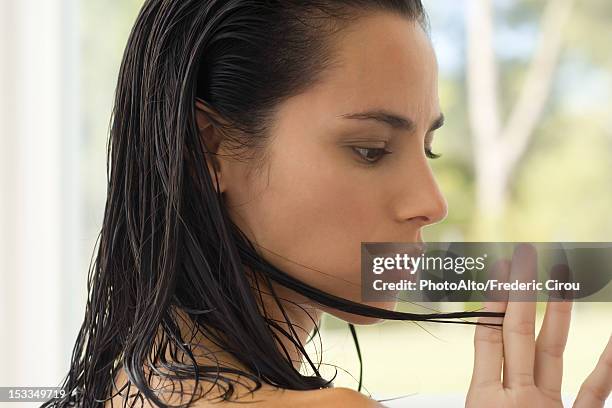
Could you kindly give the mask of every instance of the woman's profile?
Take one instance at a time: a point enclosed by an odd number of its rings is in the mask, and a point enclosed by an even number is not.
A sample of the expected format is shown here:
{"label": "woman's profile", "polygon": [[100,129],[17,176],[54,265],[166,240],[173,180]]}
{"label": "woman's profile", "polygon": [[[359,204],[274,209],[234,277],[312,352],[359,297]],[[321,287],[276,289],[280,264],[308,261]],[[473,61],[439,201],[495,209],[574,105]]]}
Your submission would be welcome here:
{"label": "woman's profile", "polygon": [[[395,311],[396,302],[370,303],[360,300],[360,242],[421,242],[421,229],[445,219],[448,207],[428,162],[439,157],[432,145],[434,132],[444,123],[438,95],[436,55],[429,40],[426,13],[420,0],[145,0],[128,39],[118,78],[108,148],[108,181],[107,198],[97,255],[89,274],[87,307],[65,382],[66,397],[49,402],[44,406],[231,406],[246,402],[254,407],[335,406],[375,407],[381,404],[356,390],[334,387],[332,379],[321,376],[317,362],[304,346],[317,331],[323,313],[329,313],[351,324],[373,324],[388,319],[457,322],[456,318],[477,318],[473,375],[466,404],[471,407],[561,407],[562,356],[569,325],[571,302],[549,302],[543,327],[535,340],[533,303],[490,302],[482,312],[412,314]],[[610,342],[577,398],[575,407],[602,407],[612,387],[612,346]],[[503,265],[506,274],[530,256],[525,248],[518,263]]]}

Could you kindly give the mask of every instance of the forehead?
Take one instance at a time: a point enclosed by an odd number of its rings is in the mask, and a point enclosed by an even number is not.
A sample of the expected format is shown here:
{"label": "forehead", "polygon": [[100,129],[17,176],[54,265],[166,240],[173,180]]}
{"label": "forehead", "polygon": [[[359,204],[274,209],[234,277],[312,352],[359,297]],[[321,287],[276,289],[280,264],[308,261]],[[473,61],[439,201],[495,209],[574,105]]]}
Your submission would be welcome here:
{"label": "forehead", "polygon": [[350,112],[372,109],[387,109],[413,118],[417,125],[429,126],[431,119],[439,113],[437,86],[437,64],[434,52],[427,36],[419,24],[398,15],[387,13],[373,13],[353,22],[335,39],[333,55],[337,60],[337,64],[326,72],[319,83],[304,94],[302,114],[309,112],[310,121],[314,118],[328,118]]}

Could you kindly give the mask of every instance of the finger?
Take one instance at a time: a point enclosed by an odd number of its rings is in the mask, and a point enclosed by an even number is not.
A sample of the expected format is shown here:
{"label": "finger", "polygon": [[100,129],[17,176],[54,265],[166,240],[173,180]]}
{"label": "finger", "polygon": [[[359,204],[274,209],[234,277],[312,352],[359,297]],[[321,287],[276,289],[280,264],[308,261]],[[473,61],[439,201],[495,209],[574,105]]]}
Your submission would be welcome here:
{"label": "finger", "polygon": [[[561,263],[553,266],[550,271],[550,279],[555,280],[563,284],[568,283],[573,283],[573,275],[568,265]],[[549,294],[549,298],[557,300],[569,300],[574,298],[574,294],[572,291],[562,288],[558,289],[553,289],[547,290]]]}
{"label": "finger", "polygon": [[604,407],[605,402],[612,389],[612,336],[611,336],[605,349],[598,361],[597,365],[582,385],[579,391],[578,395],[574,404],[574,408],[593,408]]}
{"label": "finger", "polygon": [[[534,384],[535,334],[535,302],[526,300],[535,298],[535,291],[525,290],[515,290],[509,292],[509,299],[506,314],[503,325],[504,360],[503,375],[503,385],[508,388]],[[510,275],[510,283],[517,281],[523,283],[530,283],[536,278],[537,258],[534,246],[527,244],[520,244],[515,249],[512,260]]]}
{"label": "finger", "polygon": [[[503,340],[501,327],[497,326],[491,326],[477,325],[475,330],[474,341],[474,361],[472,377],[470,388],[494,385],[501,387],[501,374],[503,358]],[[503,260],[492,266],[492,274],[501,281],[507,281],[510,269],[510,262],[507,260]],[[492,312],[504,312],[506,309],[507,301],[496,297],[501,301],[488,301],[484,302],[484,310]],[[480,317],[477,322],[484,323],[494,323],[498,324],[503,322],[503,318],[499,317]]]}
{"label": "finger", "polygon": [[543,323],[536,342],[536,348],[535,367],[534,371],[535,377],[535,383],[541,391],[554,398],[559,397],[561,392],[563,369],[563,355],[567,341],[571,317],[572,301],[548,301]]}

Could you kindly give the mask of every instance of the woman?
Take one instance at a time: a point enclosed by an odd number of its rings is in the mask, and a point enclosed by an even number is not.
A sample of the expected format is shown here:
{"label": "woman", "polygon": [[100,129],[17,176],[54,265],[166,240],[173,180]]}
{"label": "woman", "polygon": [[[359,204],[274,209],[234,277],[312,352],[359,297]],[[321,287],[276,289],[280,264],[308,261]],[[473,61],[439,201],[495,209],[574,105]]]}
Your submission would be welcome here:
{"label": "woman", "polygon": [[[113,406],[132,405],[238,406],[243,401],[259,406],[381,406],[360,392],[332,386],[331,379],[323,378],[303,345],[317,329],[322,312],[332,314],[352,324],[370,324],[386,319],[422,320],[457,323],[453,318],[481,317],[476,332],[474,374],[468,396],[468,406],[559,407],[561,354],[567,333],[570,303],[550,303],[537,348],[533,336],[534,304],[510,302],[505,319],[506,303],[488,303],[486,312],[417,315],[393,311],[396,303],[369,304],[359,301],[360,242],[392,241],[419,242],[422,228],[445,218],[447,207],[426,160],[438,157],[432,150],[433,133],[443,122],[438,100],[436,59],[426,32],[426,15],[419,0],[257,0],[150,0],[145,2],[131,33],[121,65],[110,136],[108,195],[96,264],[90,274],[89,300],[64,387],[69,396],[46,406]],[[577,406],[601,407],[610,387],[611,345],[585,385]],[[526,248],[519,259],[502,266],[506,274],[530,256]]]}

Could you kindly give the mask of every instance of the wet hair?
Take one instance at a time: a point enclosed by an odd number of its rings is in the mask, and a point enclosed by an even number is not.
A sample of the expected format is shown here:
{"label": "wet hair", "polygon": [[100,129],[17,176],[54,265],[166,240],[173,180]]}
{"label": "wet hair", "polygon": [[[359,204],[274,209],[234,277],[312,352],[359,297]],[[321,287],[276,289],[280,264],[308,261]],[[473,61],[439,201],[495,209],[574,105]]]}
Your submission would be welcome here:
{"label": "wet hair", "polygon": [[[284,286],[320,304],[354,314],[382,319],[477,324],[453,319],[486,316],[503,316],[503,313],[473,312],[417,314],[386,310],[343,299],[305,284],[266,261],[230,218],[208,164],[215,168],[216,158],[203,141],[196,122],[195,98],[205,104],[209,121],[236,155],[257,168],[265,159],[265,143],[277,108],[284,100],[316,84],[335,63],[334,41],[358,18],[370,12],[391,12],[427,27],[426,15],[420,0],[146,0],[130,33],[121,63],[114,101],[107,155],[107,200],[94,263],[89,267],[86,311],[73,351],[69,371],[62,384],[66,396],[47,401],[42,407],[93,406],[135,386],[135,401],[148,401],[166,408],[150,384],[152,375],[178,382],[188,379],[210,384],[221,390],[219,399],[230,399],[235,391],[237,373],[253,392],[266,383],[285,389],[306,390],[333,387],[333,382],[320,374],[320,363],[313,362],[296,334],[296,328],[284,311],[284,323],[271,319],[259,298],[266,289],[283,312],[283,303],[271,283]],[[195,360],[195,346],[180,328],[180,316],[188,316],[190,327],[232,355],[246,370],[220,364],[202,365]],[[281,339],[289,340],[312,373],[303,373],[294,367]],[[114,383],[115,374],[123,367],[129,380],[120,391]],[[267,288],[254,287],[249,273],[256,275]],[[194,391],[184,406],[207,394]],[[354,326],[349,326],[356,341]]]}

